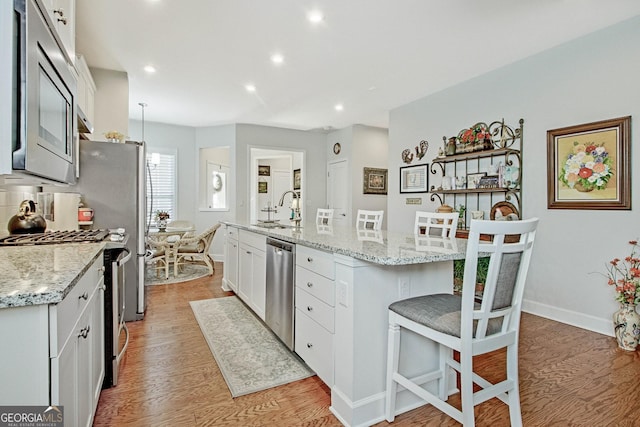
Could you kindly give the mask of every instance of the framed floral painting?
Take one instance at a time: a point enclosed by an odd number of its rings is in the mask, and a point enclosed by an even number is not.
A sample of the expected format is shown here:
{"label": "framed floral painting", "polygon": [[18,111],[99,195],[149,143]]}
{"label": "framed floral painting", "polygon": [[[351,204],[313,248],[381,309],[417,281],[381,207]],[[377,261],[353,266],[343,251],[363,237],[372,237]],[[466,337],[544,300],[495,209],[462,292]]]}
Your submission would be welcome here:
{"label": "framed floral painting", "polygon": [[631,210],[630,147],[630,126],[631,116],[612,119],[556,129],[547,131],[547,145],[548,157],[547,161],[548,175],[547,187],[549,209],[602,209]]}

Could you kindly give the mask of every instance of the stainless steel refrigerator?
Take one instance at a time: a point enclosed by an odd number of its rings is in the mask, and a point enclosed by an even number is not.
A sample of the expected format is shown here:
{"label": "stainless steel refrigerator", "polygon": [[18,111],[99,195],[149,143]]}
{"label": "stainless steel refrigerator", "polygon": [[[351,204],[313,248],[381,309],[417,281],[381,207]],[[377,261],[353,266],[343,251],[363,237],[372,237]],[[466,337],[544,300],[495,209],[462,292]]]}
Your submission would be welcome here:
{"label": "stainless steel refrigerator", "polygon": [[74,190],[81,193],[86,206],[94,209],[93,229],[107,229],[124,228],[129,237],[127,245],[131,253],[135,255],[125,266],[125,302],[124,321],[139,320],[143,318],[146,305],[145,290],[145,233],[146,211],[146,162],[145,147],[143,142],[128,141],[124,143],[116,143],[80,140],[80,175]]}

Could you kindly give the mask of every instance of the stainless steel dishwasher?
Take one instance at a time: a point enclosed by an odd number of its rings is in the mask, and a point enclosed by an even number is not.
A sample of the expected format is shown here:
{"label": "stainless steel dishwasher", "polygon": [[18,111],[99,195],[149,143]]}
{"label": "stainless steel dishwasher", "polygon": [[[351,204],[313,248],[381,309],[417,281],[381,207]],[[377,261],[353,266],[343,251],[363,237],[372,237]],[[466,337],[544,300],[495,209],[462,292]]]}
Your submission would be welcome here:
{"label": "stainless steel dishwasher", "polygon": [[294,311],[295,244],[267,237],[266,254],[266,295],[265,322],[290,350],[294,349]]}

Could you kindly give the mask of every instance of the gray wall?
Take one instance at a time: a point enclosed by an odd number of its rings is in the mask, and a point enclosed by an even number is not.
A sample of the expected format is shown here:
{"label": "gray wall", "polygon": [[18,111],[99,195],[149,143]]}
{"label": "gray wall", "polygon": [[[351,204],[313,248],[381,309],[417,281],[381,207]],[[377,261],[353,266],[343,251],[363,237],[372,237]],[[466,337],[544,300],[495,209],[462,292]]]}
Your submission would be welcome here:
{"label": "gray wall", "polygon": [[96,85],[95,102],[94,106],[95,110],[95,120],[93,133],[89,135],[89,139],[99,141],[105,140],[104,133],[111,131],[117,131],[125,135],[126,139],[134,139],[129,133],[129,91],[128,76],[126,72],[115,71],[98,68],[91,68],[90,71]]}
{"label": "gray wall", "polygon": [[[534,313],[611,335],[613,333],[611,315],[617,308],[613,291],[602,275],[609,260],[628,255],[630,247],[627,242],[640,236],[637,207],[630,211],[592,210],[547,210],[547,161],[546,132],[550,129],[630,115],[632,119],[632,169],[640,170],[640,159],[635,141],[640,133],[640,86],[638,82],[640,34],[640,18],[636,17],[625,22],[547,51],[393,110],[390,115],[390,161],[389,230],[410,231],[415,210],[406,206],[398,190],[398,168],[402,166],[400,156],[408,141],[428,140],[432,144],[426,158],[434,158],[445,134],[450,136],[478,121],[501,120],[516,125],[519,118],[524,118],[523,217],[539,217],[541,221],[525,296],[525,310]],[[640,201],[640,185],[632,187],[632,199],[635,207]],[[423,194],[424,210],[433,210],[436,206]]]}

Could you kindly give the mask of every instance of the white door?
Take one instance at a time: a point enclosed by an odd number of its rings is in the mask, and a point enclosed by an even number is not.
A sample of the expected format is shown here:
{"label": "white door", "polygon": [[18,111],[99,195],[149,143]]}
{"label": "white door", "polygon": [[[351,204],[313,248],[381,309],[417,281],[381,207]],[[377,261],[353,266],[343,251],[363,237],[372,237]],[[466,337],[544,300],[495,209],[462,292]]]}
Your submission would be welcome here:
{"label": "white door", "polygon": [[348,163],[346,159],[338,162],[332,162],[328,164],[327,190],[328,192],[327,196],[328,208],[334,209],[333,225],[345,227],[351,224],[350,216],[350,212],[348,208],[348,190],[350,187],[350,183],[348,179]]}

